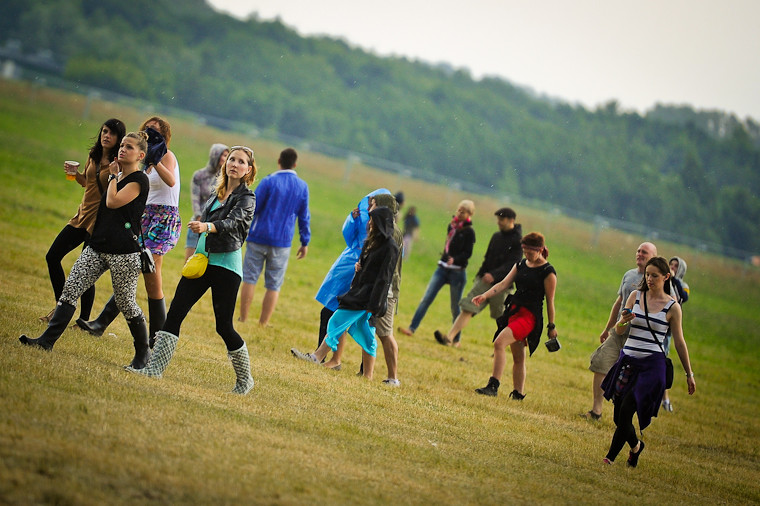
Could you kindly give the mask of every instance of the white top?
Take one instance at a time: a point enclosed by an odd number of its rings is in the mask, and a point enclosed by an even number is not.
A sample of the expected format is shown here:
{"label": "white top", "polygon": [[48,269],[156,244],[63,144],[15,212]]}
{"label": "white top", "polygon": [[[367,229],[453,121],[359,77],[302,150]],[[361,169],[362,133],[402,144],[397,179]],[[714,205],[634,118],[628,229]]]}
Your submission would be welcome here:
{"label": "white top", "polygon": [[657,337],[657,341],[650,331],[645,320],[642,295],[642,291],[637,291],[637,297],[633,309],[635,317],[630,323],[631,326],[629,336],[625,343],[623,351],[627,355],[639,358],[645,357],[657,353],[663,353],[661,346],[663,345],[669,326],[667,319],[667,313],[676,301],[670,300],[659,312],[648,312],[650,327]]}
{"label": "white top", "polygon": [[178,207],[179,203],[180,189],[180,179],[179,162],[177,161],[174,172],[175,180],[175,185],[172,187],[168,186],[161,178],[156,167],[152,168],[150,172],[145,174],[148,176],[150,187],[146,205],[165,205]]}

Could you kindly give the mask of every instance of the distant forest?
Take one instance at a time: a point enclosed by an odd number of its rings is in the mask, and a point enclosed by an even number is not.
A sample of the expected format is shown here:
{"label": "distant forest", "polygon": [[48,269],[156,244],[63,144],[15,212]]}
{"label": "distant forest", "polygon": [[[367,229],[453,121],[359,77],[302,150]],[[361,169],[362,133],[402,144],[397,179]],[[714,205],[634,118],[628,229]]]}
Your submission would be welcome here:
{"label": "distant forest", "polygon": [[278,21],[239,20],[217,12],[201,0],[4,0],[0,22],[0,44],[19,40],[25,53],[48,49],[63,66],[63,75],[68,79],[208,115],[251,123],[261,130],[287,134],[398,162],[425,173],[465,180],[504,192],[610,218],[625,220],[748,251],[760,252],[760,198],[760,124],[749,118],[743,119],[718,111],[696,111],[687,106],[659,105],[645,115],[622,111],[614,100],[594,110],[543,97],[501,78],[473,79],[468,71],[402,58],[381,58],[334,38],[304,37]]}

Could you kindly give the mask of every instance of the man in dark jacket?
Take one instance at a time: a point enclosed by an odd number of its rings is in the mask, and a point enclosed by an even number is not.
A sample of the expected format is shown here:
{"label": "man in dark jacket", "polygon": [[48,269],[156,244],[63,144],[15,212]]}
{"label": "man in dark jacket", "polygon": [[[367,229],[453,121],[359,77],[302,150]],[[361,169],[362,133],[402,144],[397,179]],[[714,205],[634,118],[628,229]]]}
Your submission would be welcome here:
{"label": "man in dark jacket", "polygon": [[522,237],[521,224],[515,224],[516,212],[510,208],[506,207],[498,210],[495,214],[497,216],[499,231],[494,233],[490,241],[481,266],[474,280],[472,288],[468,294],[460,300],[459,304],[461,311],[446,336],[437,329],[434,333],[435,340],[441,344],[458,347],[460,342],[460,333],[467,325],[472,317],[477,314],[488,305],[492,319],[498,318],[504,312],[504,302],[507,296],[507,291],[503,292],[497,296],[492,297],[479,306],[472,304],[472,298],[483,293],[502,280],[522,257],[521,241]]}

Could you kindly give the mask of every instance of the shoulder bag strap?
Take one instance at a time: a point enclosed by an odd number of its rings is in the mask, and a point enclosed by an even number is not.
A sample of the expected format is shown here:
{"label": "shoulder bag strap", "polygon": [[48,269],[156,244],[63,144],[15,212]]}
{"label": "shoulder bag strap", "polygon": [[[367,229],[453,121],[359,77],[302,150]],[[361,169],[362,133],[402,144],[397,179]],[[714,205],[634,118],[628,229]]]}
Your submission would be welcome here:
{"label": "shoulder bag strap", "polygon": [[649,330],[655,340],[660,348],[664,356],[666,356],[662,345],[651,327],[648,316],[648,312],[646,295],[646,291],[643,291],[644,309],[645,319]]}

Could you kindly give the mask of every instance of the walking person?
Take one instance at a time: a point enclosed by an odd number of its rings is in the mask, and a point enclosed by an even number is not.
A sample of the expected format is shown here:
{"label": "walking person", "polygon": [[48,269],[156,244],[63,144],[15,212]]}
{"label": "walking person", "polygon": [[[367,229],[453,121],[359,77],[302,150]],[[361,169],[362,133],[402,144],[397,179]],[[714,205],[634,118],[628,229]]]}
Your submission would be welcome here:
{"label": "walking person", "polygon": [[243,146],[233,146],[221,171],[218,185],[214,194],[207,202],[201,214],[201,219],[191,221],[187,226],[200,235],[197,250],[208,254],[208,265],[203,275],[194,279],[182,277],[178,284],[163,328],[157,332],[155,348],[147,365],[144,369],[128,368],[132,371],[151,377],[161,378],[173,355],[179,338],[181,325],[193,306],[207,291],[211,290],[217,332],[223,339],[236,376],[236,382],[232,392],[245,395],[254,387],[254,381],[251,375],[249,353],[245,342],[234,328],[233,319],[237,296],[242,276],[242,247],[254,213],[256,198],[249,186],[254,181],[257,170],[253,150]]}
{"label": "walking person", "polygon": [[416,206],[410,206],[403,219],[403,245],[404,253],[403,251],[404,258],[407,258],[411,252],[413,243],[416,241],[419,235],[420,222],[417,213]]}
{"label": "walking person", "polygon": [[245,322],[253,299],[255,288],[261,273],[265,268],[265,282],[266,292],[263,299],[259,322],[260,327],[267,325],[275,309],[288,264],[296,219],[298,219],[300,246],[297,252],[297,260],[306,257],[311,234],[310,229],[309,196],[308,185],[296,173],[297,152],[292,148],[287,148],[280,153],[278,161],[278,170],[263,179],[256,189],[257,211],[250,228],[246,242],[246,252],[244,262],[239,321]]}
{"label": "walking person", "polygon": [[[108,184],[109,171],[108,167],[116,157],[122,140],[126,133],[126,127],[121,120],[113,118],[104,122],[101,126],[94,144],[90,149],[84,169],[81,173],[75,168],[64,167],[66,174],[84,188],[84,193],[76,214],[59,233],[51,245],[45,257],[56,302],[60,300],[66,278],[61,262],[63,258],[81,244],[88,245],[91,237],[102,196]],[[95,289],[94,284],[81,295],[80,319],[88,321],[94,301]],[[39,319],[47,324],[55,311],[55,308]]]}
{"label": "walking person", "polygon": [[495,320],[504,313],[504,302],[512,287],[490,298],[477,307],[472,302],[473,297],[486,291],[502,280],[522,257],[521,241],[522,237],[522,229],[520,224],[515,224],[516,214],[513,209],[506,207],[496,211],[497,220],[499,231],[493,234],[485,254],[483,262],[474,279],[472,290],[459,301],[460,312],[446,336],[437,329],[434,333],[434,337],[439,344],[460,347],[461,330],[466,327],[470,320],[488,305],[490,309],[490,315]]}
{"label": "walking person", "polygon": [[[200,220],[201,213],[205,204],[214,191],[220,170],[226,160],[229,153],[229,146],[222,144],[216,143],[211,146],[209,154],[209,159],[206,166],[196,171],[193,175],[191,185],[191,198],[193,213],[193,217],[191,221],[196,221]],[[186,238],[185,257],[185,261],[193,255],[196,249],[199,235],[188,228]]]}
{"label": "walking person", "polygon": [[[181,219],[179,213],[180,178],[179,165],[176,157],[169,147],[172,136],[170,124],[166,120],[154,115],[142,124],[141,130],[151,129],[159,134],[149,143],[148,154],[145,160],[145,172],[149,179],[150,189],[141,222],[142,237],[146,246],[152,253],[155,264],[155,271],[143,273],[148,299],[148,315],[151,349],[155,341],[155,333],[163,326],[166,316],[166,311],[162,277],[163,258],[178,242],[181,230]],[[112,296],[95,321],[90,322],[77,320],[77,325],[95,336],[100,336],[118,314],[118,308]]]}
{"label": "walking person", "polygon": [[604,378],[617,359],[625,343],[627,336],[628,328],[621,328],[622,334],[616,333],[615,322],[619,320],[622,308],[629,296],[640,284],[643,278],[646,264],[649,260],[657,255],[657,248],[652,242],[644,242],[638,246],[635,257],[636,267],[628,271],[624,274],[619,287],[617,297],[612,306],[605,328],[599,338],[601,345],[591,354],[589,369],[593,372],[592,387],[593,402],[592,409],[580,416],[592,421],[601,420],[603,403],[603,392],[601,388],[601,384]]}
{"label": "walking person", "polygon": [[369,213],[370,218],[368,235],[359,260],[356,265],[356,272],[351,287],[347,293],[340,297],[340,305],[328,322],[327,336],[314,353],[304,353],[292,347],[291,353],[297,358],[318,364],[322,362],[330,350],[336,352],[339,339],[346,331],[362,348],[362,367],[364,376],[368,379],[372,378],[377,345],[374,322],[385,315],[388,309],[387,302],[399,251],[393,238],[393,212],[386,207],[377,207]]}
{"label": "walking person", "polygon": [[[689,285],[683,280],[687,267],[686,263],[681,257],[674,257],[669,260],[669,267],[671,272],[671,276],[668,281],[670,284],[670,295],[680,304],[682,308],[689,298]],[[674,408],[669,396],[669,389],[666,389],[663,396],[662,405],[663,409],[667,412],[673,412]],[[668,332],[665,337],[663,345],[665,355],[668,357],[672,338],[672,333]]]}
{"label": "walking person", "polygon": [[135,370],[144,367],[149,355],[148,331],[143,314],[136,301],[136,289],[141,268],[140,261],[140,245],[135,232],[140,230],[140,218],[143,212],[149,191],[148,177],[140,170],[140,163],[145,156],[147,148],[147,134],[143,132],[130,132],[122,139],[118,153],[118,158],[109,164],[107,187],[101,199],[91,239],[75,263],[65,283],[55,311],[42,335],[34,340],[22,334],[20,341],[24,344],[51,350],[73,317],[78,299],[106,271],[110,269],[116,307],[124,314],[134,341],[135,354],[130,364]]}
{"label": "walking person", "polygon": [[602,383],[605,398],[614,402],[614,421],[616,428],[607,455],[603,460],[605,464],[612,464],[626,443],[631,447],[626,465],[636,467],[645,445],[639,438],[633,423],[633,415],[637,415],[641,433],[650,425],[652,417],[656,417],[666,388],[666,357],[662,344],[666,334],[670,331],[686,376],[688,394],[693,395],[696,388],[694,376],[682,328],[682,314],[680,304],[671,297],[668,280],[671,274],[667,261],[661,257],[653,257],[646,264],[644,278],[636,291],[630,294],[625,304],[624,310],[615,325],[619,335],[628,327],[630,332],[618,359],[605,377]]}
{"label": "walking person", "polygon": [[472,227],[471,218],[475,211],[474,203],[470,200],[463,200],[457,205],[457,210],[447,228],[447,235],[443,252],[424,294],[416,310],[409,327],[399,327],[398,329],[403,335],[412,336],[421,323],[428,309],[443,286],[448,284],[450,288],[450,304],[453,323],[460,312],[459,304],[466,282],[466,269],[475,241],[475,233]]}
{"label": "walking person", "polygon": [[557,275],[553,266],[547,262],[548,252],[543,234],[533,232],[522,238],[521,245],[525,258],[513,267],[509,274],[501,281],[482,294],[473,298],[472,303],[478,306],[490,298],[506,290],[514,282],[516,289],[514,295],[508,298],[505,313],[497,319],[498,328],[494,336],[494,354],[493,371],[486,387],[475,389],[478,394],[496,397],[506,363],[506,347],[510,346],[513,357],[513,389],[509,397],[515,400],[525,399],[525,383],[526,375],[525,352],[526,346],[532,355],[539,343],[543,325],[543,301],[546,300],[547,324],[547,335],[550,340],[556,340],[555,311],[554,300],[557,282]]}
{"label": "walking person", "polygon": [[314,298],[324,306],[320,313],[320,324],[317,347],[321,344],[327,332],[327,323],[339,305],[339,297],[349,290],[355,274],[355,266],[359,259],[366,238],[369,219],[369,212],[372,198],[382,194],[390,195],[390,191],[384,188],[380,188],[370,193],[361,199],[357,205],[347,216],[342,227],[342,233],[346,246],[330,268]]}

